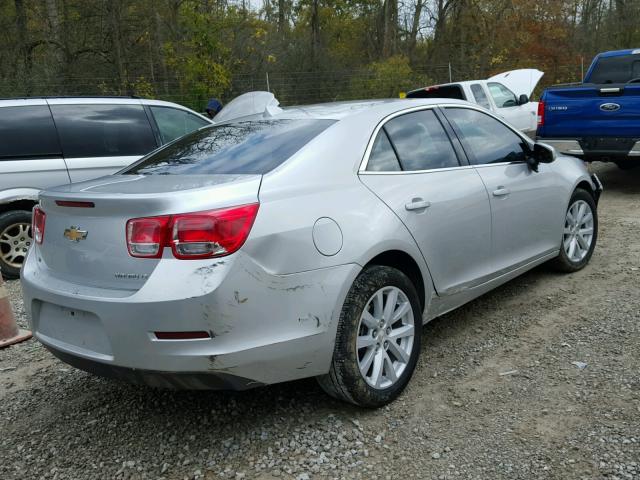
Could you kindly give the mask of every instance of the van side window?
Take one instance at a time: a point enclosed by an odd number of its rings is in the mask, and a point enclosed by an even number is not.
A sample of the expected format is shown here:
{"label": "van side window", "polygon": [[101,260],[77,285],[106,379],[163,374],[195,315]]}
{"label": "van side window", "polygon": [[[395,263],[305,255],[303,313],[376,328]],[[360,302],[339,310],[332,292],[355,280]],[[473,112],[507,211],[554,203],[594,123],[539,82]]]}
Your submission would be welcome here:
{"label": "van side window", "polygon": [[209,122],[188,112],[176,108],[157,106],[149,106],[159,130],[161,138],[163,144],[170,142],[180,137],[197,129],[210,124]]}
{"label": "van side window", "polygon": [[31,158],[61,156],[61,151],[55,127],[49,109],[46,105],[36,106],[0,107],[0,160],[15,158]]}
{"label": "van side window", "polygon": [[69,158],[80,157],[107,157],[144,155],[157,147],[156,141],[148,119],[142,105],[137,105],[78,104],[76,105],[51,105],[51,110],[57,127],[64,156]]}

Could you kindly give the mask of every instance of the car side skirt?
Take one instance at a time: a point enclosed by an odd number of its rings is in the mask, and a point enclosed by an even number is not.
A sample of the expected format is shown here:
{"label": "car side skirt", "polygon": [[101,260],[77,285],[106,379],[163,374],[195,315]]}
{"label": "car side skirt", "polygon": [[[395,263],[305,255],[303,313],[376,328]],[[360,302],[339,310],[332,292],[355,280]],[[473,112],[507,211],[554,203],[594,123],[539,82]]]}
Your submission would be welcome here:
{"label": "car side skirt", "polygon": [[432,304],[432,308],[426,320],[429,321],[437,317],[445,314],[471,301],[505,283],[535,267],[552,259],[559,255],[560,249],[550,251],[535,259],[497,276],[479,285],[458,290],[454,293],[447,295],[435,297]]}

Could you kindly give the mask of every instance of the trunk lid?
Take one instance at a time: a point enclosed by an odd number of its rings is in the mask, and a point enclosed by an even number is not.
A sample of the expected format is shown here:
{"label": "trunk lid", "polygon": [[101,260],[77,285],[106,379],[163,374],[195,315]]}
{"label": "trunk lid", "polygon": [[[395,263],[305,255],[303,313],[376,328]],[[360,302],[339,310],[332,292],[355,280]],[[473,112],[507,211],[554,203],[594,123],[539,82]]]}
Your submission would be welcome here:
{"label": "trunk lid", "polygon": [[[257,202],[261,179],[261,175],[154,175],[150,176],[128,175],[116,175],[77,184],[66,185],[42,192],[40,197],[42,210],[47,214],[43,244],[38,246],[39,256],[51,275],[67,282],[95,287],[134,291],[142,287],[161,259],[137,258],[129,256],[126,240],[126,222],[133,218],[195,212]],[[93,202],[93,208],[59,206],[56,201]],[[169,250],[165,249],[164,258],[173,258]]]}
{"label": "trunk lid", "polygon": [[544,93],[545,113],[544,126],[540,129],[539,136],[547,137],[568,138],[580,138],[589,136],[604,137],[640,137],[638,126],[640,121],[640,84],[616,85],[609,84],[605,85],[586,84],[578,87],[554,88],[549,89]]}

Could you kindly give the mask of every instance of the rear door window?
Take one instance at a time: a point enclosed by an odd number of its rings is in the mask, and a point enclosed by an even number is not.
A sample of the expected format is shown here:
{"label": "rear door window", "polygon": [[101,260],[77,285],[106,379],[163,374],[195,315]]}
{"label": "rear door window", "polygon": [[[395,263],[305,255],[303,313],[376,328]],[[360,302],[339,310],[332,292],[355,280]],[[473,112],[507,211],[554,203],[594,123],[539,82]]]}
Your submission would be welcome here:
{"label": "rear door window", "polygon": [[159,130],[161,138],[163,144],[168,143],[186,134],[198,129],[211,123],[189,112],[175,108],[156,106],[149,106]]}
{"label": "rear door window", "polygon": [[384,127],[399,158],[402,170],[407,171],[415,171],[455,167],[460,166],[455,151],[445,130],[432,110],[424,110],[402,115],[392,119],[386,123]]}
{"label": "rear door window", "polygon": [[0,160],[15,158],[31,158],[61,156],[61,151],[55,127],[48,106],[40,106],[0,107]]}
{"label": "rear door window", "polygon": [[490,109],[489,101],[484,91],[484,90],[480,84],[472,84],[470,87],[476,103],[484,107],[485,108]]}
{"label": "rear door window", "polygon": [[138,105],[77,104],[79,105],[51,105],[51,110],[57,127],[64,156],[70,158],[131,156],[144,155],[157,147],[152,129],[143,107]]}
{"label": "rear door window", "polygon": [[401,169],[398,159],[386,133],[384,129],[381,129],[378,134],[371,151],[367,166],[367,171],[400,171]]}
{"label": "rear door window", "polygon": [[332,124],[334,120],[302,120],[281,119],[277,120],[246,121],[221,125],[196,131],[161,149],[120,172],[122,174],[162,175],[177,174],[191,175],[206,174],[265,174],[280,165]]}

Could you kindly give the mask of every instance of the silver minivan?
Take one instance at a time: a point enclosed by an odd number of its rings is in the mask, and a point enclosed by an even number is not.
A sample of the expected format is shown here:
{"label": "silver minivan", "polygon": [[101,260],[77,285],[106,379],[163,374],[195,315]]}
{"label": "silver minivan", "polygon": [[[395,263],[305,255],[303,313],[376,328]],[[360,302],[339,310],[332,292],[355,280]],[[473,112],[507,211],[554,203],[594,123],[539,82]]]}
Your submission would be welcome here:
{"label": "silver minivan", "polygon": [[122,97],[104,97],[54,98],[0,99],[0,268],[4,277],[17,278],[27,251],[31,244],[31,211],[37,200],[40,190],[57,185],[79,182],[114,173],[137,160],[143,155],[185,134],[211,123],[206,117],[177,104],[161,101]]}

